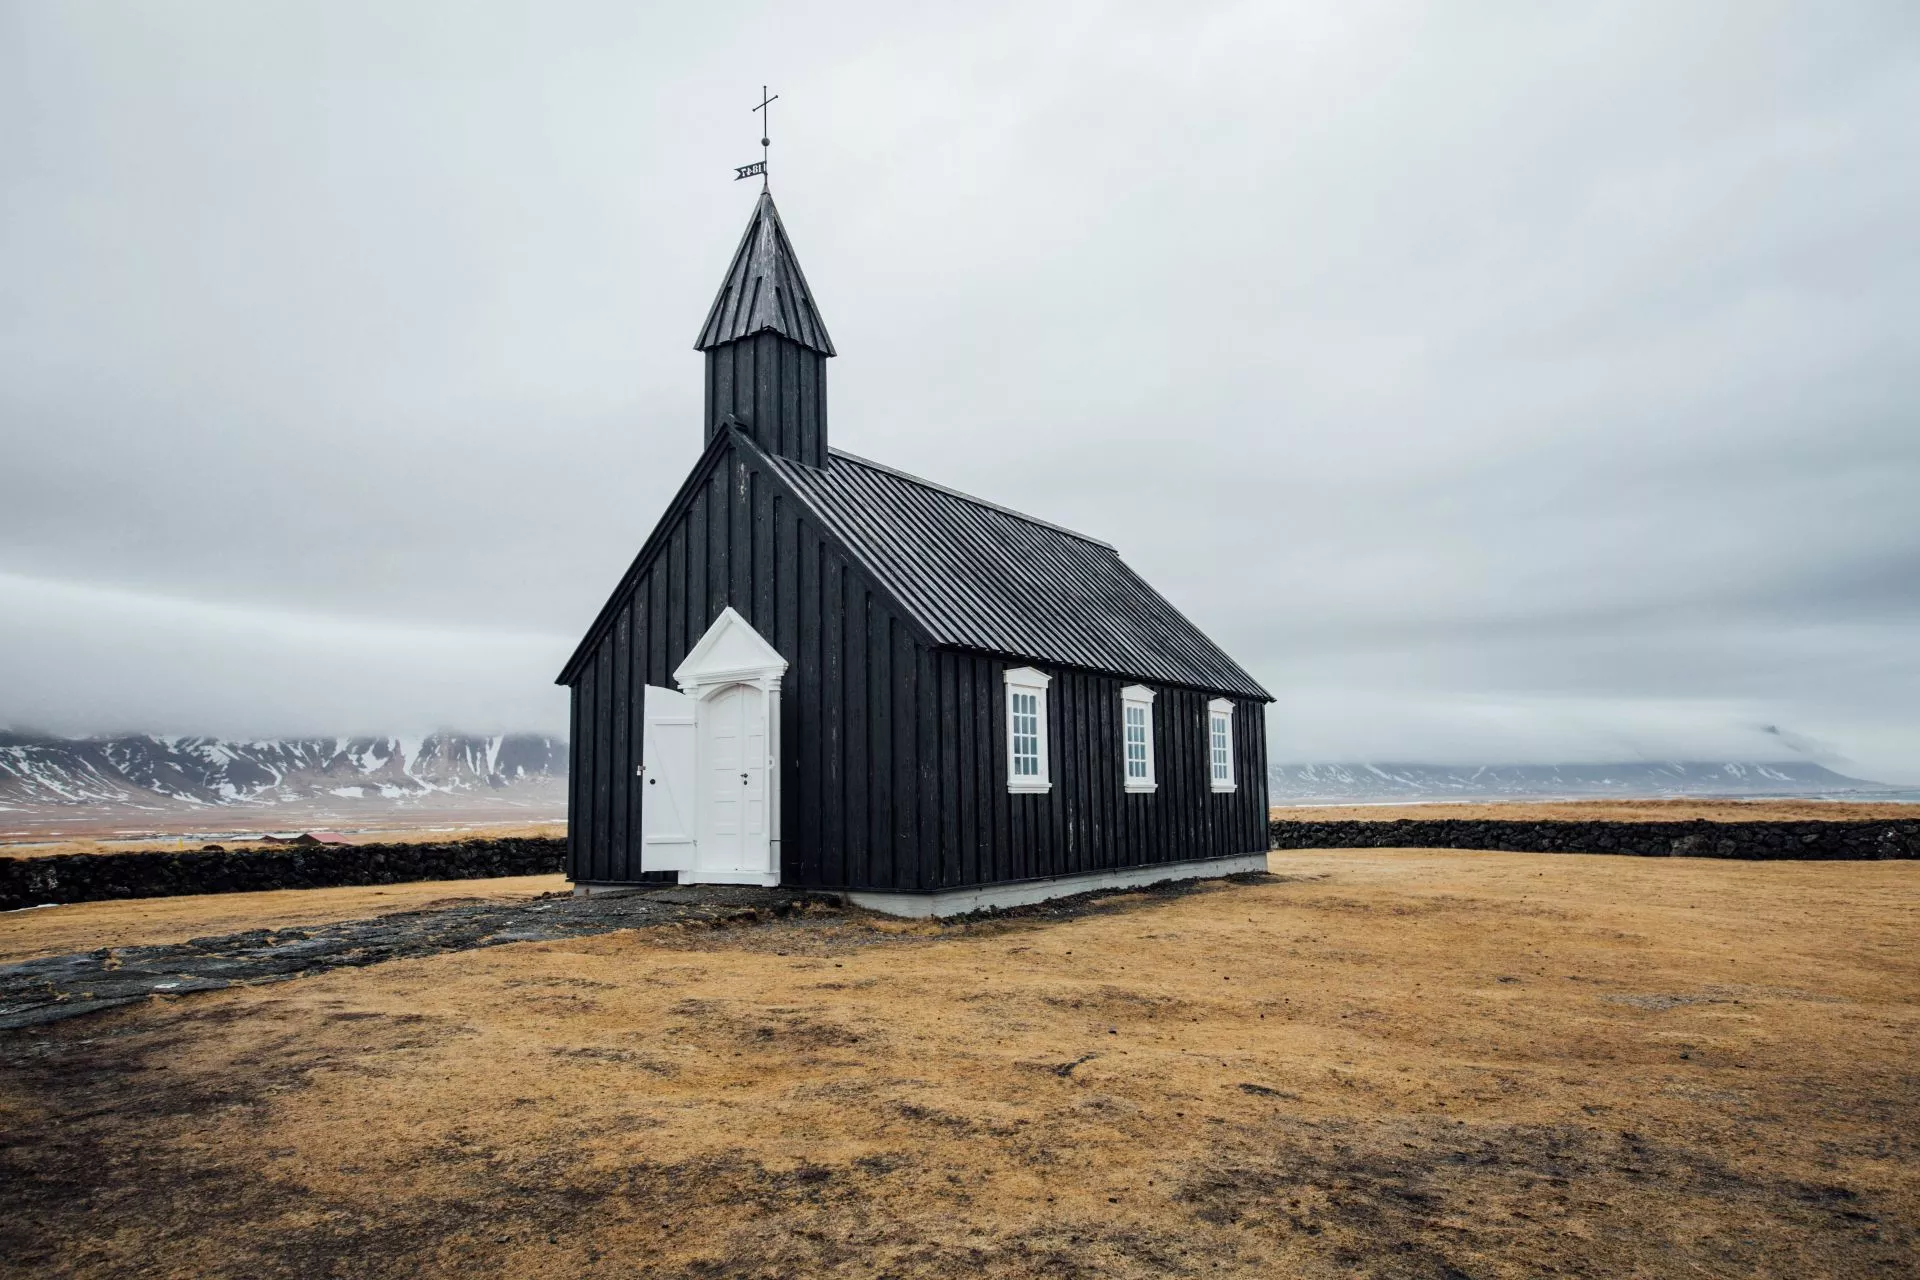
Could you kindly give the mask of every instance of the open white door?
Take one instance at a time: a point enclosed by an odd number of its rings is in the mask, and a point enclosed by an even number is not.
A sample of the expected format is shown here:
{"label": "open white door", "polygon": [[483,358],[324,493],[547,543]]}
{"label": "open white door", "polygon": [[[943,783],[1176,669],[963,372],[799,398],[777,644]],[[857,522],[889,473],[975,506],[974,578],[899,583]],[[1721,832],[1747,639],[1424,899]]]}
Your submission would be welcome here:
{"label": "open white door", "polygon": [[643,719],[644,793],[642,799],[642,871],[691,871],[697,866],[696,699],[669,689],[649,685],[644,688]]}

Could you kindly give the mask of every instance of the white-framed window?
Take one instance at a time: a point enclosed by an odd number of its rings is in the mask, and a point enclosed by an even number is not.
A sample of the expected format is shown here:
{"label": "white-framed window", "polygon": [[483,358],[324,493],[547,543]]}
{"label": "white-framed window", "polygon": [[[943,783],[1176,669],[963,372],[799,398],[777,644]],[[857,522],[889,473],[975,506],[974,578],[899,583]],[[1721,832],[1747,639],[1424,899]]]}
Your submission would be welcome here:
{"label": "white-framed window", "polygon": [[1236,790],[1233,754],[1232,720],[1234,708],[1232,701],[1224,698],[1210,700],[1208,707],[1208,729],[1209,775],[1212,790],[1216,792],[1232,792]]}
{"label": "white-framed window", "polygon": [[1050,790],[1047,693],[1051,677],[1030,667],[1007,669],[1004,675],[1007,701],[1008,764],[1008,791],[1043,793]]}
{"label": "white-framed window", "polygon": [[1126,791],[1132,793],[1152,793],[1157,787],[1153,731],[1153,705],[1157,694],[1141,684],[1121,689],[1123,778]]}

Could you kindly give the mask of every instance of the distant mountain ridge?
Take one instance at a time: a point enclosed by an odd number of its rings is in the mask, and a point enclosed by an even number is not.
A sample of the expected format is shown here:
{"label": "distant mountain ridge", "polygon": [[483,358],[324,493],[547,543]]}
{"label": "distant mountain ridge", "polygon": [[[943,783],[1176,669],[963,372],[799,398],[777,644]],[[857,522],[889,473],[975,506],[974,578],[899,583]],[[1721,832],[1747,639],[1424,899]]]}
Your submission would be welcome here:
{"label": "distant mountain ridge", "polygon": [[1590,764],[1449,766],[1411,763],[1274,764],[1269,767],[1270,800],[1276,804],[1308,802],[1373,802],[1446,799],[1475,800],[1602,797],[1651,798],[1675,796],[1803,796],[1888,791],[1887,785],[1849,777],[1808,761],[1768,762],[1687,762],[1621,762]]}
{"label": "distant mountain ridge", "polygon": [[[516,798],[563,805],[568,756],[565,740],[542,734],[473,735],[445,732],[421,737],[309,737],[242,740],[175,735],[128,735],[78,739],[0,731],[0,811],[95,808],[158,812],[313,803],[373,808]],[[1601,797],[1846,795],[1889,791],[1886,785],[1843,775],[1811,762],[1709,762],[1694,761],[1539,765],[1437,765],[1405,762],[1276,764],[1269,767],[1270,797],[1274,804]]]}
{"label": "distant mountain ridge", "polygon": [[564,740],[541,734],[475,735],[443,733],[421,737],[299,738],[240,740],[173,735],[139,735],[78,739],[0,732],[0,811],[60,806],[163,810],[273,805],[315,800],[408,802],[519,790],[552,791],[566,775],[567,752]]}

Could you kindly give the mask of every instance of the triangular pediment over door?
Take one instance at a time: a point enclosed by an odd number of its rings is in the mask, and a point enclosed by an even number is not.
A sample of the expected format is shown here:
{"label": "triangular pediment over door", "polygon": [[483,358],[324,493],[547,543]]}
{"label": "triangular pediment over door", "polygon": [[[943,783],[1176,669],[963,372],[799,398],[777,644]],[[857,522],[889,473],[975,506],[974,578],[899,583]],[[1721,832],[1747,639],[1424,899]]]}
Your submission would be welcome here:
{"label": "triangular pediment over door", "polygon": [[698,698],[726,683],[751,683],[776,692],[789,663],[734,607],[726,606],[673,674],[683,693]]}

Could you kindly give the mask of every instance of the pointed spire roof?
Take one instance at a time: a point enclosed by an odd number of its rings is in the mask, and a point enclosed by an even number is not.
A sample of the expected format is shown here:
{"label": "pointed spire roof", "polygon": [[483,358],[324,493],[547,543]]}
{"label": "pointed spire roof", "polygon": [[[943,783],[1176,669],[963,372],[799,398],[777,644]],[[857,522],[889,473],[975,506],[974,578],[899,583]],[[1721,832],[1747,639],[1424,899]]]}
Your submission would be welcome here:
{"label": "pointed spire roof", "polygon": [[705,350],[764,331],[773,331],[828,357],[836,354],[770,195],[763,191],[694,349]]}

